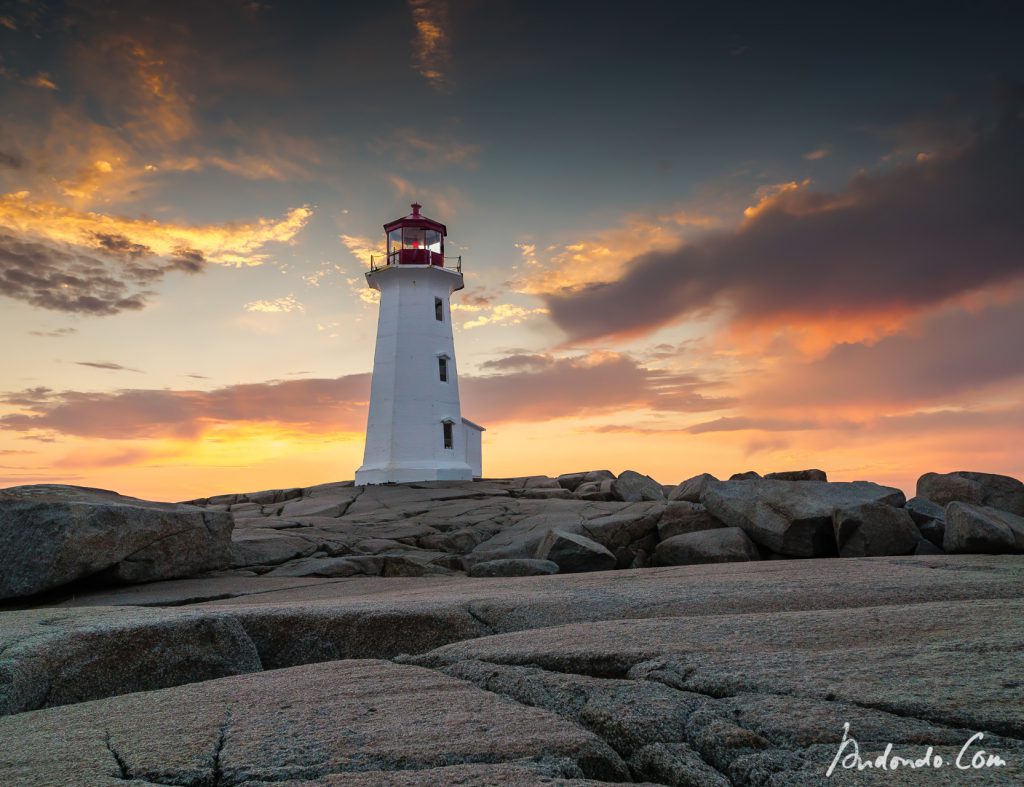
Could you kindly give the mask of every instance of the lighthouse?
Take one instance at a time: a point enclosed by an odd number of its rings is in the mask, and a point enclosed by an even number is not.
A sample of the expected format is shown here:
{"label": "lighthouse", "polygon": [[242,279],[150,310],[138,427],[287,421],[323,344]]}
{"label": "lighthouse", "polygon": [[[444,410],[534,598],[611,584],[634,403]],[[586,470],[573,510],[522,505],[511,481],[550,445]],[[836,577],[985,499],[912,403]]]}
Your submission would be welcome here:
{"label": "lighthouse", "polygon": [[447,232],[445,225],[420,214],[421,205],[413,202],[411,214],[385,224],[387,251],[382,261],[374,257],[366,274],[367,285],[380,293],[377,333],[363,464],[355,474],[356,485],[443,480],[467,480],[481,476],[481,426],[462,418],[450,307],[450,295],[464,287],[460,258],[445,258],[444,245]]}

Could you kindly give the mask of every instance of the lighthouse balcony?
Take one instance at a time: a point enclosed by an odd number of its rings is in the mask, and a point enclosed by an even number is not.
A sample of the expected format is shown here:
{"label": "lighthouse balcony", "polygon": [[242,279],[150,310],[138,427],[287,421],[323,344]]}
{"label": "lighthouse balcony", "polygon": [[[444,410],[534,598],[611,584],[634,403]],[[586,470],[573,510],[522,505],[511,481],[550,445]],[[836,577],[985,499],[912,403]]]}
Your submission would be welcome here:
{"label": "lighthouse balcony", "polygon": [[386,267],[399,266],[415,266],[444,268],[461,273],[461,256],[451,257],[446,257],[442,254],[425,249],[403,249],[386,254],[376,254],[370,256],[370,270],[375,271]]}

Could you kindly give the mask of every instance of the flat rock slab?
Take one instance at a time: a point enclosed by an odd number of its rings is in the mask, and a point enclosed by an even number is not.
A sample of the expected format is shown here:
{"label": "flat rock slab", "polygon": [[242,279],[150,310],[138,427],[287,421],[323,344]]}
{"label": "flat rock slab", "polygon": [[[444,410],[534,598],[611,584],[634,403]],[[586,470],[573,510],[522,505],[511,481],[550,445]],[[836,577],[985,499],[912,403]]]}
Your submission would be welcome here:
{"label": "flat rock slab", "polygon": [[410,660],[435,667],[470,659],[506,664],[535,665],[562,672],[617,675],[663,682],[674,688],[716,697],[752,692],[848,702],[943,724],[1024,738],[1024,681],[1024,599],[961,602],[954,617],[946,604],[921,604],[820,611],[616,621],[573,625],[500,635],[449,645]]}
{"label": "flat rock slab", "polygon": [[45,609],[3,613],[0,628],[0,715],[61,705],[262,670],[256,646],[238,621],[224,614],[184,610],[158,610],[108,607],[67,610]]}
{"label": "flat rock slab", "polygon": [[64,784],[72,773],[77,783],[91,784],[118,779],[180,784],[233,784],[321,780],[329,775],[377,771],[407,771],[480,763],[491,764],[540,757],[571,760],[588,777],[613,781],[628,781],[629,773],[620,757],[598,737],[548,712],[524,706],[433,671],[379,661],[334,662],[224,679],[0,718],[0,784]]}

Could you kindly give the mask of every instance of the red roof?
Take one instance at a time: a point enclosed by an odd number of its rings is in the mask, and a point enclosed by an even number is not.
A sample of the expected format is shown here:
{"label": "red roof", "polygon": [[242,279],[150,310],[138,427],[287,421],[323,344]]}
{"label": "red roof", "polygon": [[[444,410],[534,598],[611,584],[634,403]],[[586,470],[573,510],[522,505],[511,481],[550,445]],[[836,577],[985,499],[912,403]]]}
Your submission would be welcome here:
{"label": "red roof", "polygon": [[445,225],[420,214],[419,210],[422,206],[418,203],[412,203],[411,206],[413,212],[407,216],[394,220],[383,225],[386,232],[399,228],[411,227],[435,229],[441,232],[444,237],[448,234]]}

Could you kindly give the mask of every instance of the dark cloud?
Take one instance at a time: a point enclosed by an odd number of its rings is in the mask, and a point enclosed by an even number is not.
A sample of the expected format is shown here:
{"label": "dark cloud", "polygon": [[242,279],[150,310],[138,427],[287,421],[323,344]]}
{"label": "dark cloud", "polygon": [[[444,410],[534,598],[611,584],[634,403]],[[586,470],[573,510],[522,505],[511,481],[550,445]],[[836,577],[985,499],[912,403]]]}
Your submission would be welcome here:
{"label": "dark cloud", "polygon": [[24,159],[16,154],[4,151],[0,151],[0,167],[3,167],[11,169],[21,169],[24,165]]}
{"label": "dark cloud", "polygon": [[100,316],[142,309],[153,292],[145,287],[160,281],[170,269],[193,273],[200,271],[203,265],[202,255],[192,250],[183,250],[169,261],[152,255],[146,247],[117,235],[95,235],[95,248],[90,250],[44,243],[37,240],[0,232],[0,294],[43,309]]}
{"label": "dark cloud", "polygon": [[1024,276],[1024,118],[1014,106],[998,125],[966,147],[878,174],[856,176],[841,194],[826,194],[798,188],[778,195],[735,231],[717,234],[670,252],[654,252],[633,260],[620,280],[546,297],[552,320],[576,340],[646,332],[673,321],[728,306],[739,323],[786,324],[793,321],[913,312],[970,292]]}
{"label": "dark cloud", "polygon": [[[21,407],[25,412],[0,416],[0,430],[52,432],[83,437],[134,439],[166,436],[195,439],[211,424],[242,421],[279,423],[313,432],[341,431],[360,432],[365,428],[370,374],[360,374],[331,379],[290,380],[228,386],[210,391],[128,389],[105,394],[37,388],[5,395],[0,402]],[[463,377],[460,382],[465,414],[485,425],[528,420],[539,421],[632,408],[672,411],[703,411],[727,405],[730,401],[705,397],[700,390],[705,384],[693,375],[671,375],[647,370],[626,356],[608,355],[548,360],[544,367],[491,376]]]}
{"label": "dark cloud", "polygon": [[113,362],[98,361],[84,362],[80,361],[75,363],[77,365],[112,371],[127,371],[141,373],[141,370],[124,366]]}
{"label": "dark cloud", "polygon": [[745,401],[756,405],[778,406],[867,404],[874,406],[894,405],[901,406],[956,402],[993,386],[1024,378],[1024,354],[1020,349],[1020,337],[1024,336],[1024,304],[1019,300],[977,312],[958,310],[935,316],[914,326],[914,331],[885,338],[873,344],[855,343],[837,345],[824,358],[811,362],[784,366],[755,389]]}
{"label": "dark cloud", "polygon": [[502,371],[545,368],[553,361],[549,355],[518,353],[486,361],[480,364],[481,368],[491,370]]}
{"label": "dark cloud", "polygon": [[152,251],[147,245],[131,242],[125,235],[102,233],[93,233],[93,237],[98,248],[119,255],[124,255],[134,259],[152,255]]}

